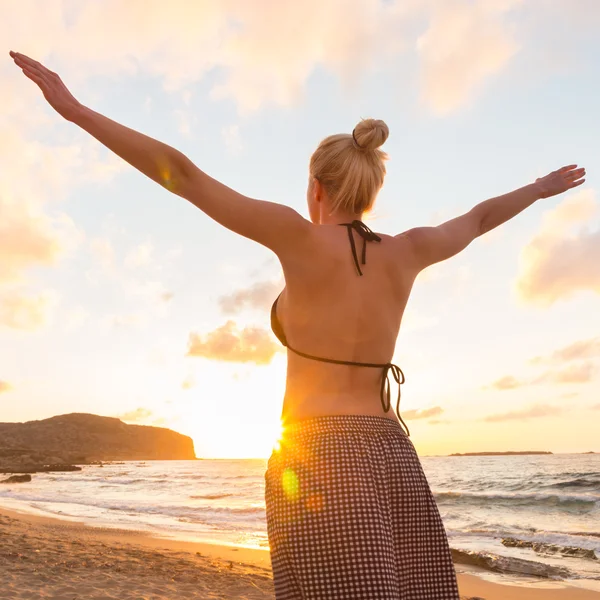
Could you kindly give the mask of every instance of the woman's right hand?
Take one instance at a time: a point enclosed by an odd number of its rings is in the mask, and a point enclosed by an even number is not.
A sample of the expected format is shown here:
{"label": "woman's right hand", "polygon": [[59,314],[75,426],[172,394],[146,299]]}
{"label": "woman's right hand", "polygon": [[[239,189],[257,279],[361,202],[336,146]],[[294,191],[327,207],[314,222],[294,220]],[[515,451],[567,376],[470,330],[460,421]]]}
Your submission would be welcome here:
{"label": "woman's right hand", "polygon": [[536,179],[535,184],[539,191],[539,198],[546,198],[556,195],[585,183],[585,168],[577,168],[577,165],[568,165],[541,178]]}

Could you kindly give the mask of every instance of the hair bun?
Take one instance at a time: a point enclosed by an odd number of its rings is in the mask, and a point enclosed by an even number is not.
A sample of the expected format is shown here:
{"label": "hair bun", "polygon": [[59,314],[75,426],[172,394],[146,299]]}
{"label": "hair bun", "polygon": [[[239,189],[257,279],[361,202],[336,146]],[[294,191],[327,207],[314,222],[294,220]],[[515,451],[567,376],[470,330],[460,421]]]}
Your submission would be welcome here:
{"label": "hair bun", "polygon": [[362,119],[357,125],[354,130],[353,135],[357,144],[361,149],[370,150],[374,150],[383,145],[389,136],[389,128],[383,120],[372,119],[368,119]]}

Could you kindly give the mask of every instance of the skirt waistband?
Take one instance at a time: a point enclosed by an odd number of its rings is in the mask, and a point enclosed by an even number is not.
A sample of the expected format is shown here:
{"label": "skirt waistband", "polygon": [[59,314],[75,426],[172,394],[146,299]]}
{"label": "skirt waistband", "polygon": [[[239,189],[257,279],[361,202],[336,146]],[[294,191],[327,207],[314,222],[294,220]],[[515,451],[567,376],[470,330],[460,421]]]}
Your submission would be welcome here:
{"label": "skirt waistband", "polygon": [[360,415],[348,414],[346,415],[332,415],[313,417],[296,421],[290,424],[284,425],[282,432],[282,438],[288,438],[313,433],[340,432],[394,432],[399,431],[406,436],[406,434],[399,421],[385,417],[372,415]]}

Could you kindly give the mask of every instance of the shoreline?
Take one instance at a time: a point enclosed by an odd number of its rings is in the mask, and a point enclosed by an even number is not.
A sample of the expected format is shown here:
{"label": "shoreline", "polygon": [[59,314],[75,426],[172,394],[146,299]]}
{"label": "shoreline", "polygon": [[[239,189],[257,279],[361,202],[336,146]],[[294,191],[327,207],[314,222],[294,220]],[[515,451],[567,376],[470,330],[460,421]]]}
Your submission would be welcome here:
{"label": "shoreline", "polygon": [[[186,592],[204,594],[210,589],[213,598],[274,598],[269,550],[239,547],[158,537],[146,532],[93,526],[81,522],[17,511],[0,506],[0,539],[4,542],[0,554],[0,577],[8,582],[8,589],[21,590],[26,595],[36,589],[35,576],[41,575],[46,589],[48,576],[57,580],[56,584],[66,591],[71,581],[79,591],[80,597],[93,598],[97,587],[102,598],[112,598],[106,592],[107,580],[115,592],[116,599],[140,598],[139,586],[152,587],[151,592],[159,598],[167,599]],[[600,600],[600,592],[561,582],[547,580],[522,582],[510,577],[457,565],[457,575],[461,597],[490,600]],[[77,585],[88,585],[85,596]],[[26,598],[16,592],[7,598]],[[51,575],[44,576],[43,564],[47,566]],[[102,563],[106,556],[115,562]],[[63,560],[68,545],[68,561]],[[3,564],[7,564],[7,572],[2,574]],[[79,580],[80,570],[85,575]]]}

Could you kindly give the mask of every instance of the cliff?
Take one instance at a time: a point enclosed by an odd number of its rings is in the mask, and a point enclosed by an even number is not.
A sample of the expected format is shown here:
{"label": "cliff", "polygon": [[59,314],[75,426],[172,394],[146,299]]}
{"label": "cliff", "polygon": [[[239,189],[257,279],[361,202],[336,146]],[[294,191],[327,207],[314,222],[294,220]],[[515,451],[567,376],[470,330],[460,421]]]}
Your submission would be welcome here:
{"label": "cliff", "polygon": [[72,413],[38,421],[31,421],[23,423],[0,423],[0,469],[26,465],[81,463],[96,461],[121,460],[179,460],[196,459],[192,439],[169,429],[156,427],[125,424],[116,418],[80,413]]}

